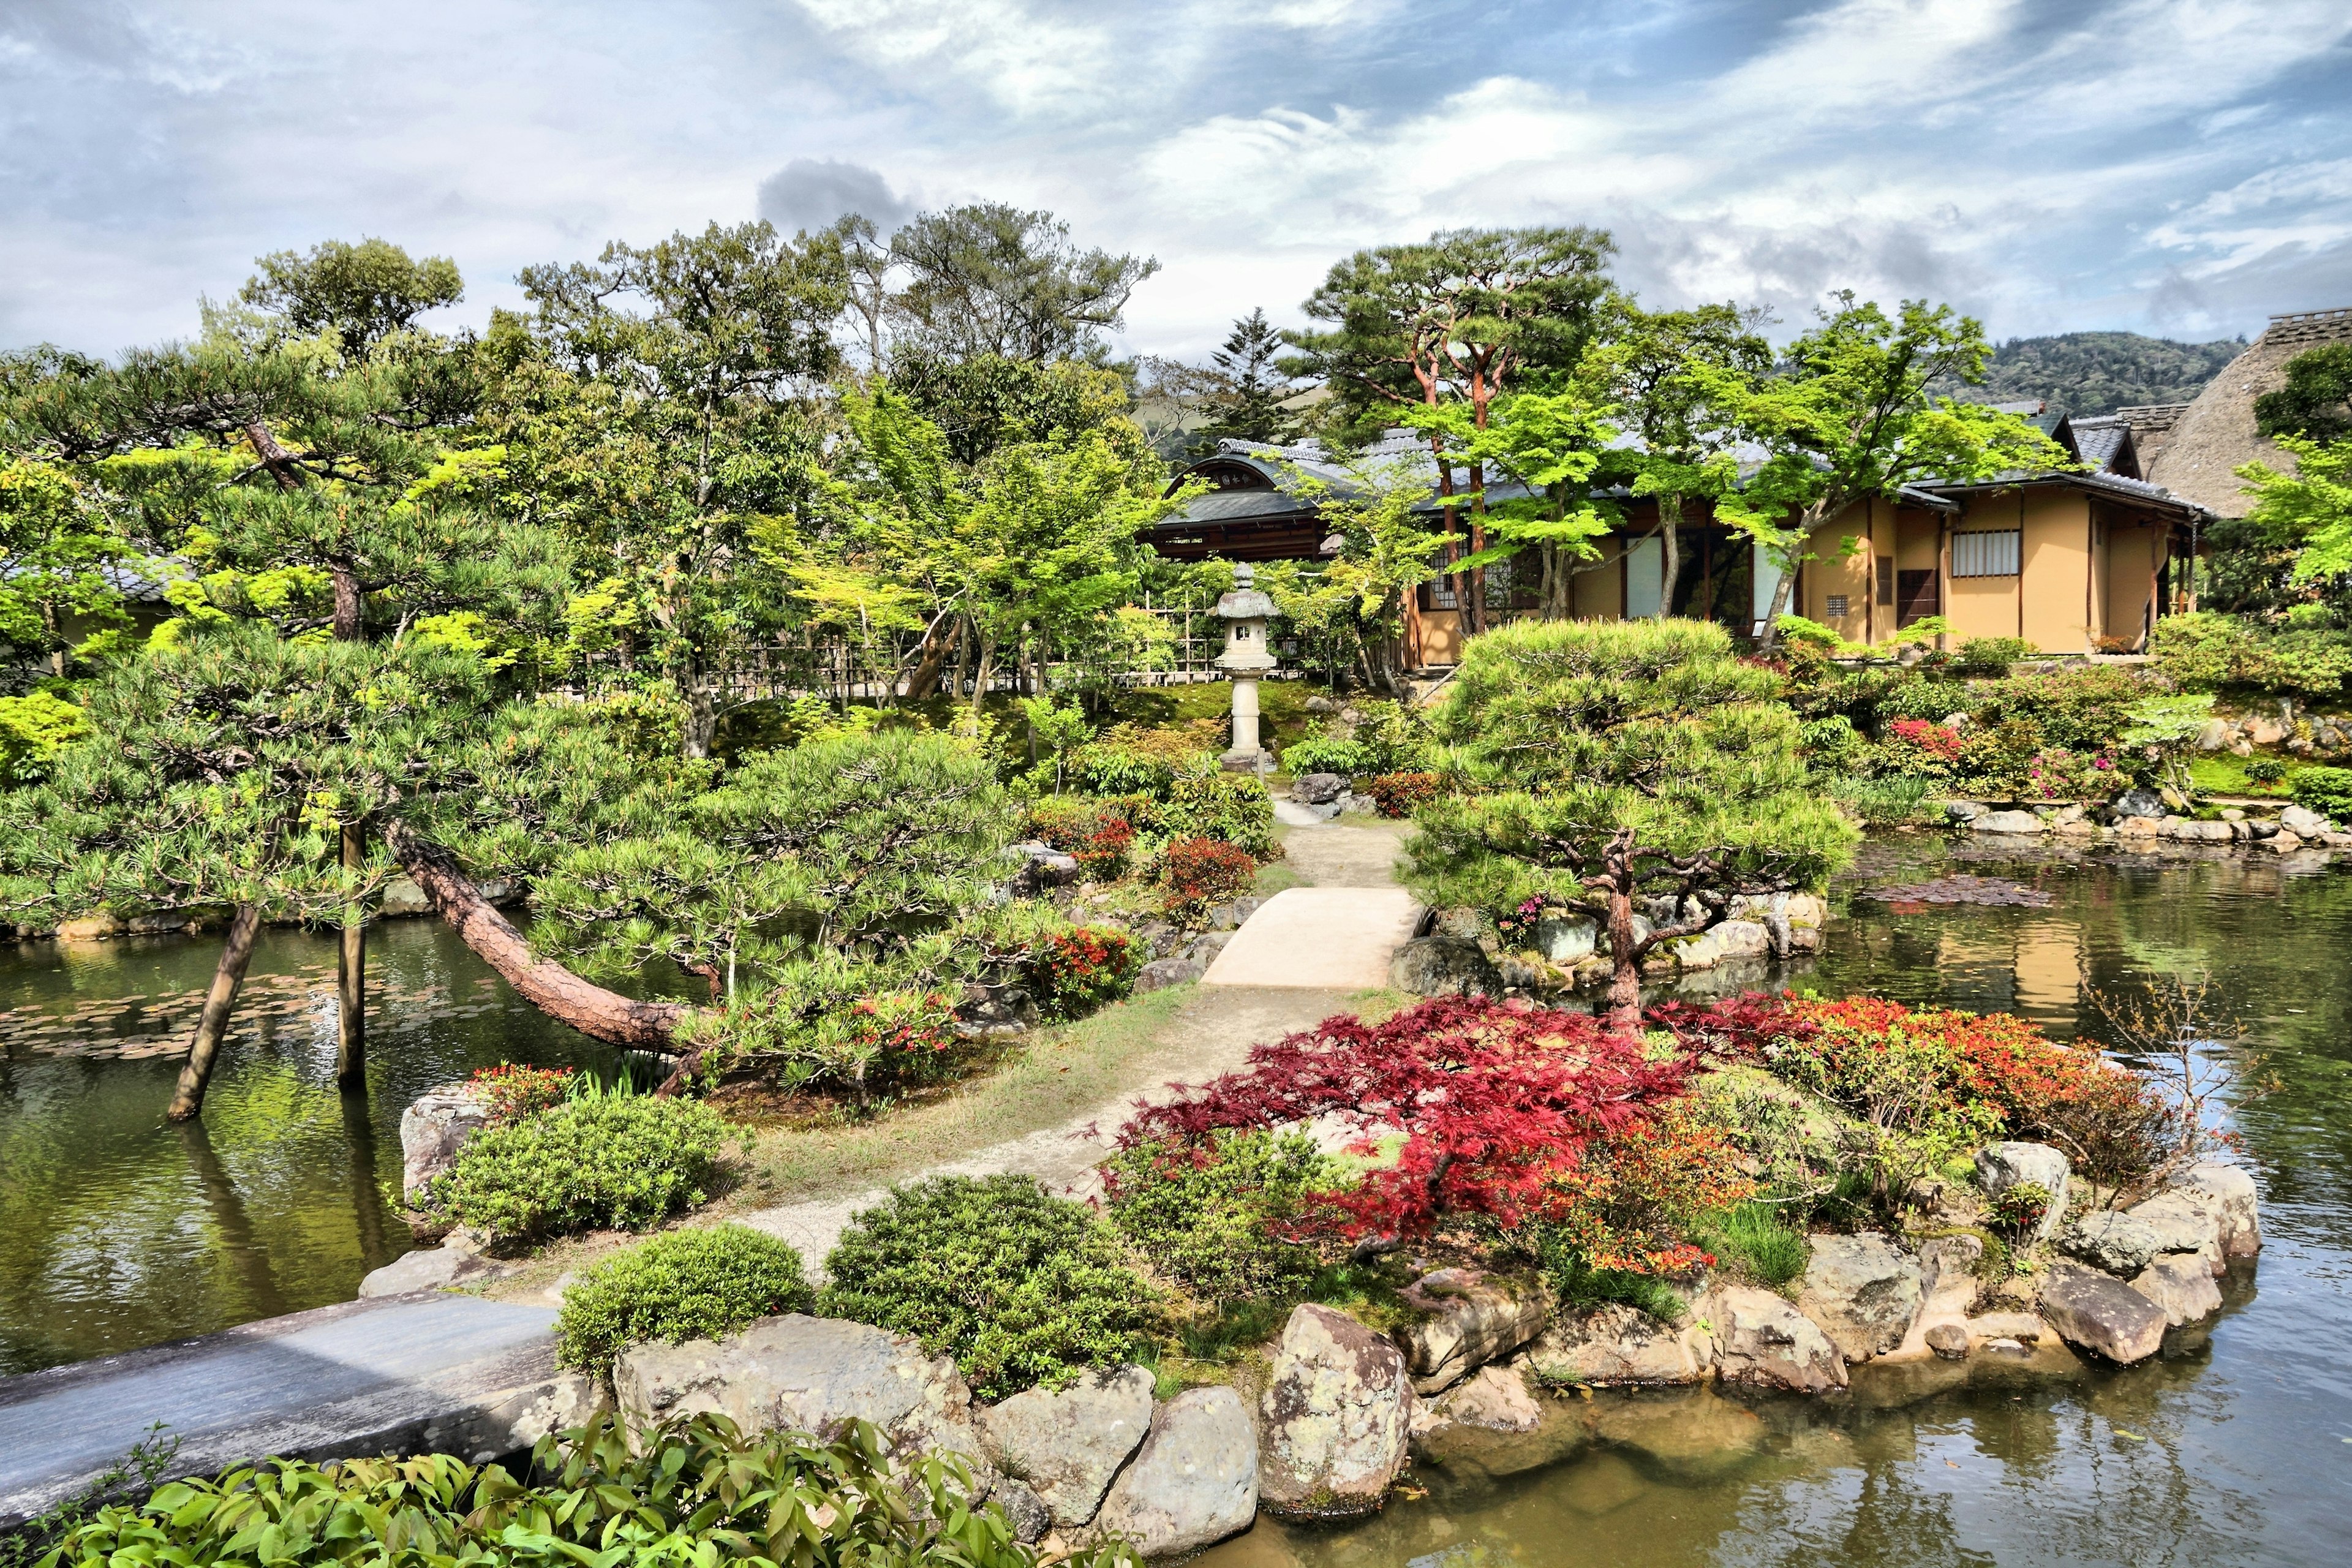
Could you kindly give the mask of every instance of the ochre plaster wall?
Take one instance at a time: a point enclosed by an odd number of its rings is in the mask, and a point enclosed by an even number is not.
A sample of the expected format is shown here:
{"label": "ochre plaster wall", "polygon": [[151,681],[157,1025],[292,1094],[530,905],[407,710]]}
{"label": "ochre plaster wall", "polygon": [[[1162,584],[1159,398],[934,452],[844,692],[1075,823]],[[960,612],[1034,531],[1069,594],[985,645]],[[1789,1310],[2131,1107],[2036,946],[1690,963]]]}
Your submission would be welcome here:
{"label": "ochre plaster wall", "polygon": [[[1612,559],[1608,564],[1572,576],[1572,614],[1579,618],[1622,619],[1623,571],[1621,562]],[[1604,553],[1612,557],[1626,541],[1613,536],[1601,543]]]}
{"label": "ochre plaster wall", "polygon": [[2153,596],[2153,574],[2161,560],[2161,531],[2154,527],[2110,521],[2104,525],[2102,631],[2108,636],[2136,637],[2143,631],[2148,604]]}

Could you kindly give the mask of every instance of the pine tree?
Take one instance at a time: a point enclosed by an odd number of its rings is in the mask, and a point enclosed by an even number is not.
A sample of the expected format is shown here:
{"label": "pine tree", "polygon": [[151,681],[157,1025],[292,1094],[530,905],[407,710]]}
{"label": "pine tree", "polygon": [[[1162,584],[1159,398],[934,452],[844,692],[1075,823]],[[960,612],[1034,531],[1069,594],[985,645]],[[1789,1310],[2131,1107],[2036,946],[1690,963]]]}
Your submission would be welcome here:
{"label": "pine tree", "polygon": [[1435,722],[1457,792],[1417,812],[1408,879],[1427,901],[1506,909],[1532,895],[1591,910],[1605,932],[1615,973],[1608,1004],[1614,1029],[1637,1031],[1642,960],[1661,944],[1700,933],[1729,917],[1736,896],[1819,888],[1851,855],[1857,834],[1808,784],[1792,713],[1776,700],[1778,677],[1736,658],[1728,634],[1714,624],[1670,619],[1621,623],[1516,622],[1473,640]]}

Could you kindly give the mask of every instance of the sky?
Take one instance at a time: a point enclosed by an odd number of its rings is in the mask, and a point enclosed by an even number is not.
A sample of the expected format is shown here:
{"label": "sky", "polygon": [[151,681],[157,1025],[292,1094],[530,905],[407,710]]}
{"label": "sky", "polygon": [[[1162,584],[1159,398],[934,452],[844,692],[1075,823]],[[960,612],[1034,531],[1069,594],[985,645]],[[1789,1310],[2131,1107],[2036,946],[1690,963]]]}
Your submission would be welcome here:
{"label": "sky", "polygon": [[919,210],[989,198],[1055,212],[1081,242],[1161,262],[1130,303],[1121,348],[1198,360],[1254,305],[1286,325],[1332,263],[1357,248],[1460,226],[1590,223],[1615,236],[1618,277],[1653,308],[1723,299],[1766,304],[1794,331],[1832,289],[1948,301],[1979,317],[1995,337],[2114,328],[2194,340],[2258,333],[2270,312],[2352,306],[2352,6],[2344,0],[1617,0],[1599,5],[1438,0],[0,0],[0,349],[47,341],[97,353],[194,332],[199,295],[232,295],[261,252],[373,235],[458,261],[467,299],[425,322],[449,330],[520,301],[520,268],[759,216],[793,229],[856,207],[885,227]]}

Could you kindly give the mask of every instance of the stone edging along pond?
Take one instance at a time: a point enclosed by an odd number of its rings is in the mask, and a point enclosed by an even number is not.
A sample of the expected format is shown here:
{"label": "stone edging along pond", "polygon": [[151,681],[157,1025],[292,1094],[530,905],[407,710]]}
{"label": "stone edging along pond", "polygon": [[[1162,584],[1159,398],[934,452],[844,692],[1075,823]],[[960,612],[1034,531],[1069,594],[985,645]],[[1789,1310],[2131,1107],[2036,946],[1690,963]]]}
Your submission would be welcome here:
{"label": "stone edging along pond", "polygon": [[[1989,1280],[1984,1233],[1814,1235],[1809,1268],[1782,1293],[1699,1278],[1685,1283],[1679,1325],[1616,1303],[1563,1310],[1540,1281],[1453,1267],[1426,1273],[1402,1294],[1412,1316],[1383,1333],[1328,1305],[1298,1305],[1277,1339],[1235,1369],[1234,1381],[1154,1398],[1155,1374],[1142,1366],[1098,1369],[1062,1390],[1033,1389],[990,1406],[978,1404],[951,1360],[877,1327],[801,1315],[767,1318],[721,1340],[636,1345],[620,1353],[608,1386],[574,1373],[549,1407],[581,1415],[610,1408],[630,1430],[709,1410],[749,1428],[836,1432],[852,1417],[874,1423],[898,1460],[929,1454],[960,1458],[1026,1539],[1055,1550],[1122,1537],[1153,1558],[1195,1551],[1247,1528],[1257,1512],[1332,1520],[1377,1510],[1412,1460],[1517,1472],[1564,1454],[1590,1436],[1654,1447],[1675,1413],[1590,1391],[1715,1385],[1745,1393],[1839,1398],[1854,1386],[1854,1368],[1913,1369],[1933,1386],[1992,1376],[2075,1374],[2084,1363],[2136,1364],[2221,1308],[2216,1279],[2262,1246],[2255,1187],[2242,1169],[2200,1163],[2130,1209],[2068,1214],[2069,1163],[2049,1145],[2007,1142],[1978,1152],[1975,1182],[1988,1197],[2029,1182],[2062,1196],[2018,1245],[2032,1273]],[[1702,1420],[1664,1440],[1678,1453],[1734,1438]]]}

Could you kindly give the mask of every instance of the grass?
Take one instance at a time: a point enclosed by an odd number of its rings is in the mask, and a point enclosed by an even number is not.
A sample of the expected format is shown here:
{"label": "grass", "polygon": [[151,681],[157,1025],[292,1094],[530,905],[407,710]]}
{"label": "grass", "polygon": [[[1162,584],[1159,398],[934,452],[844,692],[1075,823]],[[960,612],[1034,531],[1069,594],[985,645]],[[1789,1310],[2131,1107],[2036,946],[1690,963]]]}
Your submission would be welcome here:
{"label": "grass", "polygon": [[1252,885],[1252,894],[1262,899],[1269,897],[1286,889],[1306,885],[1303,878],[1286,863],[1277,861],[1259,867]]}
{"label": "grass", "polygon": [[736,1198],[744,1206],[820,1199],[884,1183],[937,1163],[955,1152],[967,1153],[1056,1125],[1129,1088],[1134,1067],[1159,1047],[1159,1036],[1192,991],[1179,985],[1136,997],[1072,1024],[1040,1030],[991,1071],[935,1101],[886,1113],[878,1120],[823,1128],[775,1131],[759,1135],[751,1156],[751,1173]]}
{"label": "grass", "polygon": [[2189,773],[2192,785],[2199,794],[2287,798],[2293,775],[2310,764],[2295,760],[2287,760],[2287,772],[2276,784],[2263,784],[2250,779],[2244,772],[2244,763],[2253,758],[2242,759],[2229,752],[2201,754],[2190,761]]}
{"label": "grass", "polygon": [[1717,1255],[1720,1266],[1738,1271],[1768,1288],[1777,1288],[1802,1275],[1809,1261],[1810,1247],[1802,1232],[1785,1224],[1774,1205],[1748,1202],[1725,1212],[1694,1237],[1698,1246]]}

